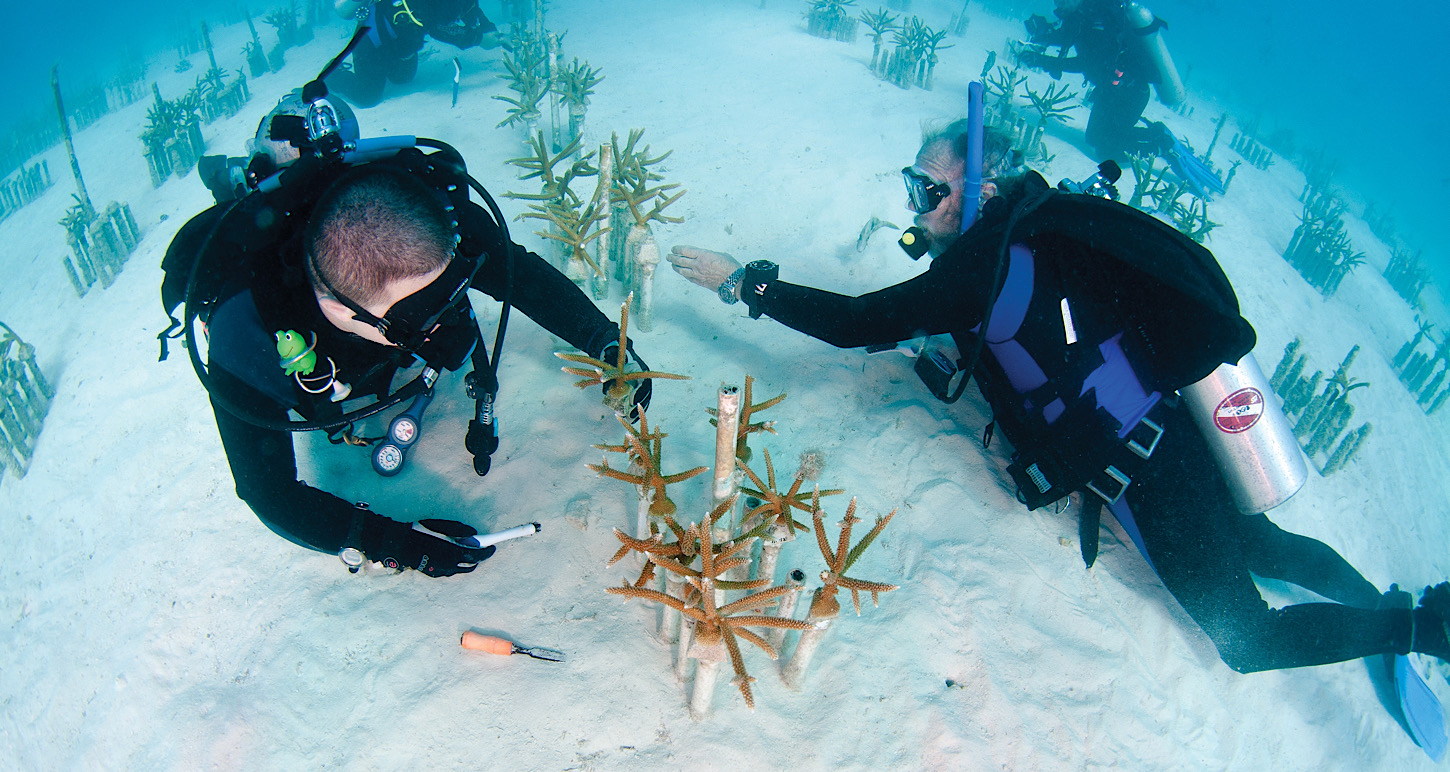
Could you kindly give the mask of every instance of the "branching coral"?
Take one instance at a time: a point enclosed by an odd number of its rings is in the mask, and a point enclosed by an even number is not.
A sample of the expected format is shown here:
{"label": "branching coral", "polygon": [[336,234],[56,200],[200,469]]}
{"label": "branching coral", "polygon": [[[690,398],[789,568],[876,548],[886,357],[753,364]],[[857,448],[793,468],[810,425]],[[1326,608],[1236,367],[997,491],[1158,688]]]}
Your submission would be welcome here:
{"label": "branching coral", "polygon": [[579,107],[587,106],[594,89],[603,79],[598,68],[590,68],[587,62],[582,62],[576,57],[571,64],[559,69],[553,89],[569,105]]}
{"label": "branching coral", "polygon": [[632,464],[638,465],[641,471],[636,473],[611,468],[606,460],[597,465],[585,465],[600,475],[631,483],[641,488],[653,491],[650,515],[672,515],[676,510],[675,504],[667,497],[666,486],[692,478],[705,471],[707,467],[701,466],[679,473],[667,475],[662,472],[661,461],[662,439],[668,435],[660,432],[650,433],[646,417],[641,410],[638,428],[633,427],[624,415],[617,416],[627,431],[626,444],[617,446],[594,445],[602,450],[626,453]]}
{"label": "branching coral", "polygon": [[600,226],[610,215],[598,189],[587,205],[570,187],[577,178],[596,175],[599,171],[590,165],[594,152],[588,153],[574,161],[560,175],[554,172],[558,164],[578,151],[581,143],[577,138],[557,154],[550,154],[544,132],[540,131],[529,141],[534,155],[513,159],[508,162],[528,171],[521,179],[540,178],[543,188],[538,194],[505,193],[506,197],[537,202],[529,205],[531,210],[520,217],[545,220],[553,223],[554,229],[535,232],[541,237],[560,242],[569,250],[568,260],[586,263],[598,275],[602,275],[601,269],[588,253],[586,246],[604,235],[609,229]]}
{"label": "branching coral", "polygon": [[609,384],[606,391],[606,403],[617,412],[628,413],[632,389],[630,382],[648,379],[663,379],[686,380],[689,376],[653,371],[627,371],[628,346],[627,335],[630,304],[632,300],[632,293],[621,306],[620,331],[616,362],[612,364],[584,355],[556,352],[556,357],[585,366],[589,369],[565,366],[561,369],[565,372],[583,378],[574,384],[580,388]]}
{"label": "branching coral", "polygon": [[854,516],[857,500],[853,497],[841,522],[836,549],[832,550],[825,531],[822,510],[816,505],[813,517],[813,524],[818,546],[828,566],[820,575],[824,585],[817,592],[812,604],[811,617],[819,618],[839,614],[839,603],[835,597],[840,587],[850,590],[855,611],[860,614],[859,592],[870,592],[874,606],[877,602],[879,594],[895,590],[899,586],[856,579],[845,575],[896,514],[896,510],[877,519],[873,527],[854,547],[850,546],[851,531],[854,524],[861,521]]}
{"label": "branching coral", "polygon": [[876,12],[863,11],[859,19],[871,30],[873,42],[873,53],[871,62],[869,66],[871,70],[875,71],[879,62],[882,45],[885,35],[895,29],[897,16],[893,16],[884,9],[880,9]]}
{"label": "branching coral", "polygon": [[[664,215],[663,211],[686,193],[683,189],[669,196],[669,192],[679,187],[678,183],[654,185],[664,178],[650,168],[667,158],[673,151],[654,157],[649,157],[649,145],[636,149],[645,129],[632,129],[624,147],[619,146],[617,134],[612,136],[611,142],[615,161],[613,200],[626,203],[638,226],[643,227],[651,221],[681,223],[684,219]],[[647,212],[644,208],[653,200],[654,204]]]}
{"label": "branching coral", "polygon": [[1026,93],[1033,106],[1039,113],[1039,122],[1042,126],[1054,121],[1066,122],[1069,116],[1069,107],[1067,103],[1076,98],[1078,93],[1070,91],[1066,85],[1053,83],[1044,92],[1039,93],[1028,87]]}
{"label": "branching coral", "polygon": [[[653,601],[677,610],[695,621],[695,638],[697,645],[707,647],[723,643],[736,676],[734,681],[747,705],[753,709],[754,702],[750,684],[755,680],[746,670],[738,641],[742,639],[758,647],[774,660],[778,657],[775,647],[747,628],[758,627],[804,630],[812,627],[809,622],[764,615],[758,612],[795,588],[785,585],[760,590],[733,602],[717,606],[715,590],[728,588],[759,589],[769,581],[733,582],[721,578],[727,571],[749,564],[749,558],[738,555],[752,544],[748,539],[729,541],[717,547],[712,540],[715,524],[736,505],[733,496],[715,508],[700,526],[690,529],[699,541],[700,569],[695,569],[662,553],[643,550],[651,562],[683,578],[692,590],[687,601],[659,591],[625,582],[622,586],[607,588],[609,593]],[[628,549],[631,541],[626,535],[615,531]]]}
{"label": "branching coral", "polygon": [[748,535],[763,535],[770,526],[777,524],[783,526],[793,535],[796,530],[808,530],[808,526],[794,520],[789,513],[792,507],[812,514],[815,510],[816,504],[806,501],[811,495],[818,504],[819,496],[843,494],[843,489],[816,490],[811,494],[800,492],[809,470],[803,467],[797,474],[789,488],[784,493],[777,490],[776,475],[768,448],[764,453],[767,477],[764,481],[741,460],[739,467],[758,489],[743,488],[742,493],[760,499],[762,503],[747,512],[742,522],[748,526],[757,523]]}
{"label": "branching coral", "polygon": [[505,193],[506,197],[517,199],[539,201],[556,199],[564,196],[570,185],[576,178],[596,175],[599,171],[588,163],[595,157],[592,152],[574,161],[561,174],[554,171],[559,164],[579,150],[581,142],[576,140],[556,154],[550,153],[543,131],[539,131],[529,139],[529,148],[533,151],[532,155],[511,159],[507,163],[520,167],[528,173],[521,176],[520,180],[541,179],[542,191],[536,194]]}
{"label": "branching coral", "polygon": [[521,43],[509,51],[502,61],[508,73],[499,77],[509,80],[509,88],[517,93],[517,97],[496,95],[492,98],[511,104],[506,118],[495,127],[509,126],[521,122],[527,126],[540,117],[539,102],[550,89],[549,79],[541,73],[547,55],[543,46]]}

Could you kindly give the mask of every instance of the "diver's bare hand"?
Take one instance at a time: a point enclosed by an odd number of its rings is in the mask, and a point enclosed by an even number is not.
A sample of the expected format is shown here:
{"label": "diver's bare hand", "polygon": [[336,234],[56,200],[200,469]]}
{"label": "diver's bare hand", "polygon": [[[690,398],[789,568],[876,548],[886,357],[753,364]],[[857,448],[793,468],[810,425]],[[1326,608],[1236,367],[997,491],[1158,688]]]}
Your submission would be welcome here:
{"label": "diver's bare hand", "polygon": [[740,263],[728,254],[686,245],[675,245],[666,257],[676,272],[693,283],[712,291],[718,291],[719,287],[729,276],[742,267]]}

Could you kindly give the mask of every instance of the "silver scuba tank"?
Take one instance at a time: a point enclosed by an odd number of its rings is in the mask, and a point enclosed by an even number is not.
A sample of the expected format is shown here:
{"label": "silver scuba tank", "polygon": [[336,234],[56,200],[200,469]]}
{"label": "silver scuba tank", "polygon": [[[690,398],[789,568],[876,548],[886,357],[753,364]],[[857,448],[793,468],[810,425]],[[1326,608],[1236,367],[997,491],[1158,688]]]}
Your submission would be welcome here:
{"label": "silver scuba tank", "polygon": [[1158,72],[1159,77],[1154,86],[1159,101],[1168,107],[1176,107],[1186,99],[1186,90],[1168,52],[1167,47],[1158,28],[1146,33],[1141,31],[1151,28],[1156,18],[1151,11],[1136,3],[1128,3],[1125,10],[1128,24],[1137,43],[1142,48],[1142,52],[1154,65]]}
{"label": "silver scuba tank", "polygon": [[1263,512],[1285,502],[1304,485],[1308,476],[1307,467],[1290,425],[1255,358],[1250,352],[1235,365],[1223,364],[1205,379],[1180,389],[1192,417],[1210,448],[1241,511],[1247,515]]}

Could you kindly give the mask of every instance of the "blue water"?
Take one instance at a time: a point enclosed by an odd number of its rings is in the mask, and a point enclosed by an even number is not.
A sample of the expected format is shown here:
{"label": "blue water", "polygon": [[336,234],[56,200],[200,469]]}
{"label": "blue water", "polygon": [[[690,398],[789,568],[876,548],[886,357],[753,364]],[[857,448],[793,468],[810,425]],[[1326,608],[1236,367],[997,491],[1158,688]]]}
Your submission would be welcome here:
{"label": "blue water", "polygon": [[1394,208],[1400,234],[1411,249],[1423,249],[1443,288],[1450,285],[1450,258],[1440,226],[1450,197],[1450,157],[1444,146],[1450,114],[1450,68],[1443,48],[1445,31],[1450,27],[1450,7],[1441,2],[1403,2],[1391,3],[1223,0],[1159,0],[1150,6],[1170,24],[1168,42],[1181,72],[1190,67],[1189,89],[1210,92],[1231,110],[1237,122],[1262,114],[1266,137],[1279,127],[1292,131],[1300,150],[1321,148],[1340,165],[1335,181],[1358,192],[1363,199]]}
{"label": "blue water", "polygon": [[[1322,151],[1338,165],[1336,184],[1353,190],[1361,200],[1392,208],[1397,232],[1411,250],[1423,249],[1441,287],[1450,287],[1450,252],[1437,225],[1450,198],[1450,156],[1441,145],[1450,115],[1450,95],[1442,36],[1450,24],[1450,5],[1430,1],[1387,3],[1235,0],[1158,0],[1147,5],[1169,23],[1169,48],[1191,91],[1212,95],[1240,125],[1260,118],[1262,139],[1284,130],[1292,135],[1291,159],[1306,151]],[[6,44],[0,50],[0,98],[11,107],[0,120],[0,136],[9,121],[49,111],[49,74],[52,64],[60,63],[67,87],[104,80],[119,60],[172,47],[205,20],[237,20],[243,5],[230,0],[207,0],[184,4],[154,0],[111,2],[81,0],[65,4],[63,15],[45,3],[8,3]],[[970,7],[987,7],[1006,16],[1051,15],[1051,0],[975,0]],[[484,0],[481,7],[494,19],[503,18],[499,3]],[[262,1],[251,8],[258,25],[273,5]],[[917,2],[916,12],[933,13],[931,3]],[[796,0],[770,0],[779,6]]]}

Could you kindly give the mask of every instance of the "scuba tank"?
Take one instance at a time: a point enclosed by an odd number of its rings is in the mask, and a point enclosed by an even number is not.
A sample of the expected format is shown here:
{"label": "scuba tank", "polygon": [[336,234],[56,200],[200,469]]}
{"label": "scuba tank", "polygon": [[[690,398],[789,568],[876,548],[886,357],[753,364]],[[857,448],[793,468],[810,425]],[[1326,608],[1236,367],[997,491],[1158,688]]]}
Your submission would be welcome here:
{"label": "scuba tank", "polygon": [[1136,3],[1128,3],[1124,8],[1128,29],[1128,33],[1142,49],[1142,53],[1155,67],[1158,77],[1153,85],[1159,101],[1168,107],[1176,107],[1186,99],[1186,91],[1169,54],[1160,30],[1167,26],[1149,10]]}
{"label": "scuba tank", "polygon": [[1190,414],[1208,445],[1241,512],[1248,514],[1261,513],[1287,501],[1306,483],[1307,467],[1288,420],[1276,402],[1271,400],[1273,393],[1255,358],[1249,352],[1235,365],[1223,364],[1206,378],[1179,390],[1186,402]]}

